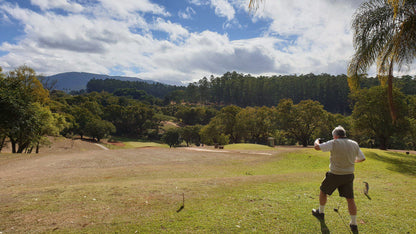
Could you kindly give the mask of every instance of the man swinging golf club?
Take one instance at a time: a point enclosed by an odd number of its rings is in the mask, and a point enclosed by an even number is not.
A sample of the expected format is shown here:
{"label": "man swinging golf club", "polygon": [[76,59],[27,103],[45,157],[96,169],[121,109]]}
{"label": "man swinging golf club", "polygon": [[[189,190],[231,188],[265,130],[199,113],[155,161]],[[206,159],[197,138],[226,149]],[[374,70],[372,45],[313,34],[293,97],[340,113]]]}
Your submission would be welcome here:
{"label": "man swinging golf club", "polygon": [[346,138],[346,131],[342,126],[338,126],[332,131],[333,139],[322,144],[318,138],[314,143],[314,148],[317,150],[321,150],[324,152],[330,152],[330,169],[322,183],[320,189],[319,203],[320,203],[319,209],[313,209],[312,214],[319,219],[324,220],[325,205],[327,201],[327,196],[332,194],[337,188],[340,196],[346,198],[348,205],[348,209],[351,217],[350,228],[352,232],[358,232],[357,221],[356,217],[357,213],[356,205],[354,199],[353,186],[354,174],[354,167],[355,163],[364,161],[365,157],[358,145],[355,141]]}

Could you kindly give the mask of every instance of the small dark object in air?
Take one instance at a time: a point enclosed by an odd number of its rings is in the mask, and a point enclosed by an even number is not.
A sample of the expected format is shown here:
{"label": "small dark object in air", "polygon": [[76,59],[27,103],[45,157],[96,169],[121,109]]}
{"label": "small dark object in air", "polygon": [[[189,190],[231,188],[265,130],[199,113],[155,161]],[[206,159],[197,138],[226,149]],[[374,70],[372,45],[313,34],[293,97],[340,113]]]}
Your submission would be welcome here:
{"label": "small dark object in air", "polygon": [[183,203],[181,207],[176,211],[178,213],[184,209],[184,203],[185,201],[184,196],[184,192],[183,194]]}
{"label": "small dark object in air", "polygon": [[363,191],[366,197],[370,200],[371,200],[371,198],[368,193],[369,191],[369,184],[366,182],[362,182],[366,185],[365,186]]}

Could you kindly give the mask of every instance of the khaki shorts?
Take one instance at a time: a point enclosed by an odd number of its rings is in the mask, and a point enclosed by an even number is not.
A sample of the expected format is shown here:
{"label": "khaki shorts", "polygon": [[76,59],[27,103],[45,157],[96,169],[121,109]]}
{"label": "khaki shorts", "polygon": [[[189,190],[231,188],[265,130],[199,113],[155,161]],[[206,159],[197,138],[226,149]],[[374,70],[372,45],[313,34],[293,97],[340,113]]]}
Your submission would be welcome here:
{"label": "khaki shorts", "polygon": [[325,194],[332,195],[333,192],[338,188],[339,196],[351,199],[352,198],[354,198],[353,187],[354,174],[340,175],[333,174],[329,172],[327,172],[325,178],[322,183],[320,187],[320,190],[324,192]]}

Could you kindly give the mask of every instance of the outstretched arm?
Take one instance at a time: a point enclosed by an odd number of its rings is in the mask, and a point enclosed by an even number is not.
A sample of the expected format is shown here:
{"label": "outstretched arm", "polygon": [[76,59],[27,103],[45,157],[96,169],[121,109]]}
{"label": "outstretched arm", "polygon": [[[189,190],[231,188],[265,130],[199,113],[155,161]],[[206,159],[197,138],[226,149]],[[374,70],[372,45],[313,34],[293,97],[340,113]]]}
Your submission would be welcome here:
{"label": "outstretched arm", "polygon": [[314,143],[314,149],[316,150],[320,150],[319,141],[319,139],[316,139]]}

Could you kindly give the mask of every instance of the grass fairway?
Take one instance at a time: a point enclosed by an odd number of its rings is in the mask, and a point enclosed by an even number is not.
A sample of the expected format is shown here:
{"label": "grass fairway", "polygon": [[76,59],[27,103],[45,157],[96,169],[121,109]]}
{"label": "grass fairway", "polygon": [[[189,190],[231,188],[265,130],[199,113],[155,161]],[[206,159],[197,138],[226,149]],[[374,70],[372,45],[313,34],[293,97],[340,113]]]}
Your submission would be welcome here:
{"label": "grass fairway", "polygon": [[[323,227],[311,214],[311,209],[318,206],[319,185],[328,167],[328,154],[310,149],[296,148],[256,149],[244,147],[235,149],[226,146],[224,150],[200,151],[183,148],[142,148],[60,154],[28,155],[0,155],[0,233],[50,232],[71,233],[234,233],[320,233]],[[368,160],[356,166],[355,188],[360,233],[416,233],[416,156],[377,150],[364,150]],[[339,211],[345,222],[350,222],[345,200],[339,198],[336,191],[328,200],[326,212],[326,225],[331,233],[347,233],[347,229],[333,209],[339,206]],[[370,200],[362,194],[364,180],[370,184]],[[185,205],[183,210],[176,212],[182,205],[182,193],[185,197]]]}

